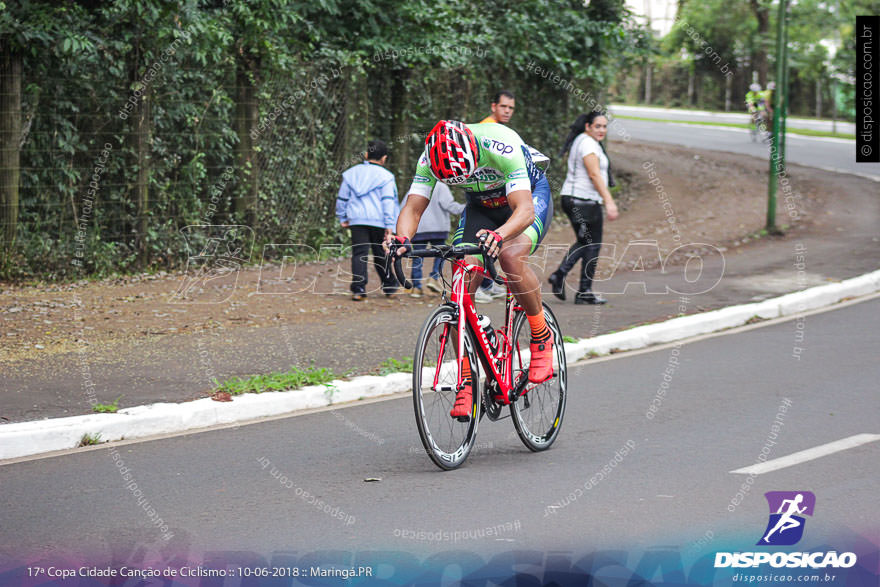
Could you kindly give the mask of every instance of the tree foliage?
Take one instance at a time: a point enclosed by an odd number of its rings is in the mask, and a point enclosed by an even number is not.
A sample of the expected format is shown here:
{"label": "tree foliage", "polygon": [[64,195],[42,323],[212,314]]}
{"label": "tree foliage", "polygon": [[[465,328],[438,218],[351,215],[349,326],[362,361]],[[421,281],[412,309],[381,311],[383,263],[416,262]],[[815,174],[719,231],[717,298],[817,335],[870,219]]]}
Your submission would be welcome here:
{"label": "tree foliage", "polygon": [[[672,105],[684,105],[681,78],[687,76],[689,71],[696,75],[701,89],[693,105],[719,109],[724,106],[725,74],[720,71],[718,61],[732,65],[736,109],[753,77],[762,84],[775,80],[775,45],[779,0],[685,0],[679,3],[678,23],[661,41],[662,54],[654,61],[665,71],[659,84],[668,92],[658,92],[663,100]],[[852,31],[856,14],[876,13],[876,3],[869,0],[800,0],[788,3],[788,24],[791,113],[813,114],[817,89],[830,101],[830,84],[833,76],[852,76],[855,61],[853,49],[854,37]],[[841,48],[833,60],[830,48],[835,46]],[[720,55],[720,61],[710,58],[707,48],[711,48],[711,55]]]}
{"label": "tree foliage", "polygon": [[[534,0],[485,2],[474,0],[317,0],[312,3],[288,0],[114,0],[107,2],[23,1],[0,3],[0,43],[22,61],[20,210],[14,246],[5,250],[0,271],[9,278],[36,274],[64,279],[84,271],[98,275],[142,266],[171,267],[185,259],[187,251],[179,230],[186,225],[249,222],[261,241],[317,243],[341,239],[331,212],[340,172],[355,159],[368,138],[381,137],[392,143],[393,166],[402,190],[407,186],[423,133],[441,116],[474,121],[486,116],[491,96],[503,86],[519,94],[514,128],[529,142],[548,152],[554,152],[571,117],[588,106],[573,97],[573,87],[600,95],[618,70],[645,57],[651,37],[635,24],[620,0]],[[528,67],[537,63],[571,84],[536,76]],[[85,250],[81,266],[71,263],[78,248]]]}

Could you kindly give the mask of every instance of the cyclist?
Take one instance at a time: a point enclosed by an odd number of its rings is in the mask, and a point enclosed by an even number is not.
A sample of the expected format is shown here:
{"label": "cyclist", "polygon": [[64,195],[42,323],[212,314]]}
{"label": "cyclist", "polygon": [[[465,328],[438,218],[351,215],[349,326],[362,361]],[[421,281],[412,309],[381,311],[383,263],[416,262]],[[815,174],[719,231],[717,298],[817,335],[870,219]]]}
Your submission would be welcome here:
{"label": "cyclist", "polygon": [[749,112],[752,118],[754,125],[761,131],[766,131],[766,105],[760,84],[754,83],[749,86],[749,90],[746,95],[745,101]]}
{"label": "cyclist", "polygon": [[749,113],[753,115],[764,109],[761,87],[758,83],[754,83],[749,86],[749,90],[746,95],[745,100]]}
{"label": "cyclist", "polygon": [[773,96],[775,88],[775,82],[769,82],[765,90],[759,93],[762,99],[767,112],[767,126],[772,128],[774,111],[773,106]]}
{"label": "cyclist", "polygon": [[[452,244],[473,244],[485,237],[486,254],[498,259],[508,278],[509,287],[525,311],[531,329],[529,381],[537,384],[552,377],[553,339],[544,317],[539,281],[525,261],[536,249],[548,230],[553,212],[550,188],[544,173],[533,163],[531,151],[516,132],[500,124],[465,124],[458,121],[440,120],[429,133],[405,205],[399,215],[395,235],[386,237],[386,244],[396,246],[393,253],[400,255],[411,248],[410,241],[427,206],[433,187],[438,180],[448,185],[464,187],[467,197],[467,202]],[[471,370],[466,358],[462,368],[463,388],[458,391],[451,417],[467,416],[472,400]],[[470,279],[467,285],[472,295],[480,280]]]}

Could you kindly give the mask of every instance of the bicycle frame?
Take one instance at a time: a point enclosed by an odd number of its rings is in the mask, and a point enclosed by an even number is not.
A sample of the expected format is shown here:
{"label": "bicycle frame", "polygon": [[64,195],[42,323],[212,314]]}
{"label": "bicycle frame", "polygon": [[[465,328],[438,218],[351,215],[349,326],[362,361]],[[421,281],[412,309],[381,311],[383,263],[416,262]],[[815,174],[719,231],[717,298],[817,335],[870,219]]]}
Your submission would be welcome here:
{"label": "bicycle frame", "polygon": [[[481,265],[467,263],[462,259],[453,259],[453,275],[450,302],[458,308],[457,337],[457,361],[460,366],[464,359],[464,335],[466,324],[470,327],[475,336],[487,375],[497,382],[500,394],[495,396],[495,400],[507,406],[515,399],[516,382],[513,381],[513,347],[514,341],[510,339],[515,311],[521,308],[512,294],[508,290],[505,315],[505,328],[503,334],[496,328],[496,335],[503,339],[498,341],[497,351],[493,352],[485,333],[478,323],[478,316],[471,294],[467,290],[467,274],[479,276],[488,274]],[[442,356],[444,345],[449,336],[449,324],[446,324],[442,336],[440,354]],[[462,373],[459,368],[457,382],[458,389],[462,389],[463,383]],[[434,379],[435,388],[439,375],[439,360]]]}

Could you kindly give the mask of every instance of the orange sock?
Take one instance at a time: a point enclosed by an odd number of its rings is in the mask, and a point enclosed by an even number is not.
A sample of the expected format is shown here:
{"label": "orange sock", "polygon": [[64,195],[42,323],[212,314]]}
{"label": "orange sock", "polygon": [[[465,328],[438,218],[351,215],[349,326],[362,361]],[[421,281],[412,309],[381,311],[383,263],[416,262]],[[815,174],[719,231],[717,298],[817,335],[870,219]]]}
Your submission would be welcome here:
{"label": "orange sock", "polygon": [[465,382],[470,381],[472,376],[468,356],[464,356],[462,363],[462,381]]}
{"label": "orange sock", "polygon": [[527,318],[530,325],[532,342],[543,342],[550,339],[551,333],[546,323],[545,317],[543,311],[539,314],[534,316],[527,315]]}

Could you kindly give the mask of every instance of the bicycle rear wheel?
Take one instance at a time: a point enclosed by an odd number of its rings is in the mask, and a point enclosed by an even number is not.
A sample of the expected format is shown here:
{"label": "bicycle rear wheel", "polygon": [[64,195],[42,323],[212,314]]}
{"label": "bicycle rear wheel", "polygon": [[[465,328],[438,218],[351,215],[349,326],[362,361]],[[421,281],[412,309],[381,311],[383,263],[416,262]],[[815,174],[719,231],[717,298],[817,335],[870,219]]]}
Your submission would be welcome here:
{"label": "bicycle rear wheel", "polygon": [[[561,330],[551,309],[544,303],[545,318],[554,338],[553,378],[539,384],[527,384],[523,394],[510,405],[511,416],[521,441],[532,451],[542,451],[548,449],[556,439],[562,424],[567,398],[567,371],[564,346]],[[529,347],[531,332],[525,312],[518,311],[513,323],[513,382],[525,376],[529,361]]]}
{"label": "bicycle rear wheel", "polygon": [[451,307],[441,306],[434,311],[426,321],[420,334],[414,356],[413,379],[413,397],[414,409],[420,437],[427,454],[436,465],[445,470],[451,470],[463,464],[475,443],[479,418],[481,397],[479,363],[475,350],[475,344],[469,331],[464,332],[464,349],[471,366],[473,391],[470,411],[471,415],[466,422],[459,421],[449,415],[456,398],[459,368],[454,343],[457,335],[455,311]]}

